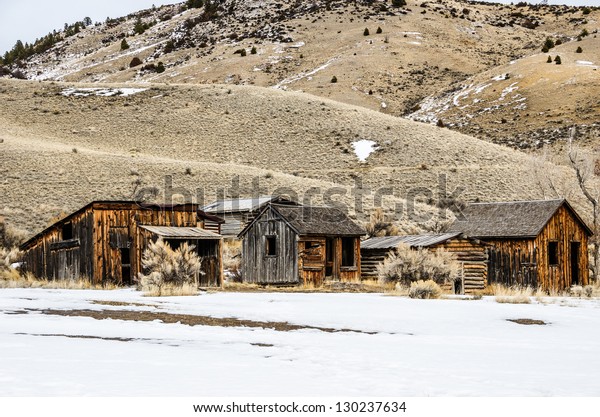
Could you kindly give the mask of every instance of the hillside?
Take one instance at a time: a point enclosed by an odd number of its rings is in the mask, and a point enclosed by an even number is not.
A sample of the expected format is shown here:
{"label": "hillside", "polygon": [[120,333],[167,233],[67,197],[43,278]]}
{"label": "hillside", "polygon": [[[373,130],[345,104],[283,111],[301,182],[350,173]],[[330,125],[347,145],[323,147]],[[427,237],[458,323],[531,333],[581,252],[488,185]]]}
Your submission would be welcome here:
{"label": "hillside", "polygon": [[[527,108],[505,106],[499,111],[489,112],[451,109],[438,115],[449,127],[481,138],[516,147],[534,148],[545,141],[548,118],[533,115],[546,111],[556,86],[577,78],[577,85],[561,98],[565,105],[549,119],[554,123],[588,125],[597,114],[598,103],[588,99],[598,89],[597,74],[582,74],[594,70],[598,40],[594,38],[600,11],[564,6],[530,6],[482,4],[453,0],[430,2],[409,0],[407,7],[393,7],[390,2],[374,1],[244,1],[225,0],[187,11],[183,4],[152,9],[90,26],[58,43],[48,51],[13,65],[12,71],[31,79],[102,83],[165,83],[253,85],[300,91],[397,116],[410,115],[416,119],[433,103],[443,102],[451,94],[504,73],[510,73],[515,80],[525,77],[518,93],[527,99]],[[538,54],[546,37],[565,41],[550,53],[563,55],[560,79],[554,82],[536,83],[534,70],[557,72]],[[592,35],[581,42],[585,53],[574,57],[575,40],[584,28]],[[518,129],[514,129],[513,120],[520,121]],[[490,98],[480,101],[482,107]],[[129,48],[122,49],[123,40]]]}
{"label": "hillside", "polygon": [[[111,85],[102,90],[93,85],[0,80],[0,93],[5,104],[0,121],[1,212],[10,223],[33,232],[45,226],[50,218],[62,211],[71,211],[94,199],[131,198],[133,192],[145,187],[155,187],[164,198],[165,176],[172,175],[174,187],[189,189],[195,199],[207,201],[230,191],[233,178],[239,175],[241,195],[253,195],[252,181],[259,181],[263,192],[285,191],[298,194],[302,201],[320,203],[327,194],[355,209],[358,218],[363,218],[380,195],[387,207],[396,209],[398,218],[407,228],[422,227],[433,228],[437,220],[431,218],[432,208],[418,203],[414,214],[403,199],[433,204],[446,200],[439,190],[440,174],[447,182],[448,196],[460,187],[455,196],[460,200],[502,200],[543,197],[545,192],[535,174],[537,168],[525,154],[448,130],[301,93],[247,86],[203,85],[148,85],[145,89],[133,90],[124,85]],[[363,164],[357,157],[353,148],[361,140],[374,141],[376,149]],[[568,180],[568,170],[546,164],[543,173]],[[355,205],[354,184],[371,193],[363,197],[363,207]]]}
{"label": "hillside", "polygon": [[[564,43],[552,49],[547,53],[538,53],[483,72],[456,85],[451,92],[431,97],[423,101],[418,111],[411,114],[408,118],[431,123],[442,123],[447,126],[475,136],[513,147],[525,149],[536,149],[548,145],[560,152],[564,150],[571,126],[578,125],[580,135],[578,139],[585,146],[599,153],[600,149],[600,102],[595,92],[600,86],[599,62],[600,50],[600,40],[595,37],[587,37],[583,40]],[[555,62],[556,56],[560,57],[560,65]]]}

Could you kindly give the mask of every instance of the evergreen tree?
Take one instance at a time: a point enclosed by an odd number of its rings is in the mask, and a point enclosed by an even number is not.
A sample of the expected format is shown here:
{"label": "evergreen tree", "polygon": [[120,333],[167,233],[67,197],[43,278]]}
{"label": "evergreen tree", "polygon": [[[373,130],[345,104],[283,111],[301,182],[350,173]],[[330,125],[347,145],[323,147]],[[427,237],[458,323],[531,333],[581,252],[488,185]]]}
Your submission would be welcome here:
{"label": "evergreen tree", "polygon": [[548,56],[546,63],[547,62],[548,63],[552,63],[552,60],[551,56]]}
{"label": "evergreen tree", "polygon": [[557,55],[554,60],[555,64],[557,65],[561,65],[561,60],[560,56]]}
{"label": "evergreen tree", "polygon": [[365,28],[363,34],[365,36],[369,36],[370,33],[368,28]]}
{"label": "evergreen tree", "polygon": [[583,51],[581,47],[579,46],[576,51],[576,53],[582,53]]}
{"label": "evergreen tree", "polygon": [[406,0],[392,0],[392,6],[397,7],[407,6],[406,5]]}
{"label": "evergreen tree", "polygon": [[126,39],[123,39],[121,43],[121,50],[126,50],[130,48],[129,44],[127,43]]}

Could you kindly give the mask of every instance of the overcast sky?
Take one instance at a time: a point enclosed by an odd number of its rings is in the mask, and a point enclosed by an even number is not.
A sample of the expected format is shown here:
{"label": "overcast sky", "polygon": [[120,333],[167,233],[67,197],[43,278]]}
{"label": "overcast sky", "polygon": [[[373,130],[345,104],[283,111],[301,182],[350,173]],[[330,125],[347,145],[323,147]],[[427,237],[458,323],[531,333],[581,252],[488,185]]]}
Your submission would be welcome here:
{"label": "overcast sky", "polygon": [[[65,23],[71,23],[81,20],[86,16],[91,18],[94,22],[103,21],[108,17],[119,17],[135,11],[156,5],[171,4],[182,2],[183,0],[102,0],[93,2],[80,0],[0,0],[0,54],[12,48],[18,39],[24,42],[31,42],[55,29],[61,29]],[[549,0],[549,4],[594,5],[600,6],[600,0]],[[507,0],[495,0],[506,3],[512,2]],[[540,1],[531,1],[532,4]]]}
{"label": "overcast sky", "polygon": [[81,20],[85,17],[90,17],[93,22],[99,21],[103,22],[108,17],[118,17],[156,5],[180,3],[184,0],[101,0],[97,1],[71,0],[0,0],[0,53],[2,54],[13,47],[16,41],[31,42],[55,29],[62,29],[65,23],[71,23]]}

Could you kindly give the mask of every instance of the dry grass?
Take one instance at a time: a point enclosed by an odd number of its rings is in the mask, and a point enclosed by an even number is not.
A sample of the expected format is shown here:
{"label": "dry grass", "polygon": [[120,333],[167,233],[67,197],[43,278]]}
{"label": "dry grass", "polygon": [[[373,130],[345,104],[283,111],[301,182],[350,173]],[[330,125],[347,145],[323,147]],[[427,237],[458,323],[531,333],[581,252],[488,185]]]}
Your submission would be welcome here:
{"label": "dry grass", "polygon": [[0,288],[31,288],[54,289],[85,290],[113,290],[119,288],[115,284],[109,283],[98,285],[92,284],[90,280],[82,278],[77,280],[57,280],[39,279],[30,274],[21,275],[18,271],[14,270],[0,271]]}
{"label": "dry grass", "polygon": [[[67,85],[0,80],[0,88],[10,103],[0,114],[0,137],[5,138],[0,155],[0,165],[9,173],[0,187],[5,200],[0,212],[13,225],[34,232],[41,230],[51,218],[62,211],[72,212],[93,199],[131,199],[133,190],[145,187],[157,187],[162,196],[166,175],[173,175],[173,186],[187,189],[196,200],[199,194],[206,202],[216,198],[220,189],[229,189],[233,178],[239,175],[241,195],[252,195],[254,178],[259,178],[264,193],[283,188],[291,189],[302,197],[309,188],[329,189],[335,186],[347,191],[338,200],[351,206],[354,198],[350,193],[357,177],[373,190],[394,184],[396,196],[387,196],[382,200],[386,209],[398,209],[395,218],[404,233],[435,229],[441,221],[432,216],[438,211],[425,204],[417,203],[414,214],[409,213],[403,196],[420,186],[437,190],[439,175],[446,174],[449,192],[460,186],[466,190],[459,196],[464,199],[499,200],[542,197],[534,180],[527,155],[486,143],[454,132],[303,94],[245,86],[150,86],[148,91],[128,97],[65,97],[59,94]],[[359,163],[350,146],[358,138],[374,139],[381,148],[370,156],[367,164]],[[363,212],[373,208],[373,194],[363,199]],[[68,109],[59,115],[41,111],[42,107]],[[549,164],[546,171],[558,177],[563,173]],[[202,146],[197,146],[197,131],[203,131]],[[185,175],[186,166],[201,175]],[[322,197],[315,197],[312,204],[322,204]],[[266,172],[273,172],[272,178],[265,178]],[[227,107],[231,115],[222,116]],[[419,169],[424,162],[429,170]],[[132,169],[141,175],[131,176]],[[70,152],[76,145],[78,154]]]}
{"label": "dry grass", "polygon": [[375,280],[367,280],[359,282],[348,282],[328,281],[324,282],[322,286],[316,286],[310,282],[305,285],[287,285],[279,286],[261,285],[249,283],[225,282],[222,290],[226,292],[273,292],[296,293],[383,293],[391,291],[394,285],[382,284]]}
{"label": "dry grass", "polygon": [[175,284],[173,283],[167,283],[161,286],[151,285],[142,287],[143,295],[150,297],[178,296],[193,296],[198,295],[199,291],[196,285],[192,283]]}
{"label": "dry grass", "polygon": [[531,297],[524,294],[520,295],[506,296],[496,296],[494,300],[498,303],[507,304],[530,304],[531,302]]}

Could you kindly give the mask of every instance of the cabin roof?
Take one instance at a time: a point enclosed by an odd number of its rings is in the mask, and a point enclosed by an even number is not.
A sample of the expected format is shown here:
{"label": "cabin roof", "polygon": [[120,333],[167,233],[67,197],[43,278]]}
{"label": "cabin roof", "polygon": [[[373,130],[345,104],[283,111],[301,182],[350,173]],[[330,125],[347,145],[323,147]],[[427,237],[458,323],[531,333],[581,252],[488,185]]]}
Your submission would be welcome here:
{"label": "cabin roof", "polygon": [[298,204],[291,200],[281,196],[274,195],[272,196],[263,196],[248,198],[228,199],[218,200],[201,208],[207,213],[216,213],[220,214],[224,213],[243,212],[253,212],[261,209],[264,205],[269,203],[290,204]]}
{"label": "cabin roof", "polygon": [[264,212],[270,208],[287,224],[299,235],[310,236],[340,236],[357,237],[366,235],[365,230],[350,219],[342,210],[332,207],[296,206],[269,204],[261,212],[238,236],[242,237],[253,224],[260,219]]}
{"label": "cabin roof", "polygon": [[173,239],[207,240],[213,240],[222,239],[222,236],[216,233],[197,227],[181,227],[163,226],[141,225],[139,227],[148,231],[156,235],[164,238]]}
{"label": "cabin roof", "polygon": [[454,224],[450,227],[449,232],[460,232],[472,237],[483,238],[535,238],[542,230],[561,206],[565,205],[574,215],[588,234],[592,234],[591,230],[565,199],[555,200],[520,201],[512,202],[478,203],[469,204],[462,212],[464,219],[457,219]]}
{"label": "cabin roof", "polygon": [[453,232],[455,233],[433,234],[410,235],[396,236],[373,237],[361,242],[361,250],[365,249],[369,250],[374,249],[392,249],[397,247],[401,243],[406,244],[413,248],[434,246],[438,244],[443,243],[454,238],[461,236],[461,232]]}
{"label": "cabin roof", "polygon": [[39,238],[52,229],[70,221],[75,216],[90,208],[103,209],[110,209],[119,206],[139,207],[144,209],[153,210],[182,210],[188,207],[197,212],[198,217],[220,223],[224,223],[223,219],[215,215],[206,213],[202,210],[200,210],[198,204],[191,203],[181,204],[166,204],[142,202],[127,200],[96,200],[89,203],[60,220],[49,226],[29,239],[20,246],[20,250],[25,250]]}

